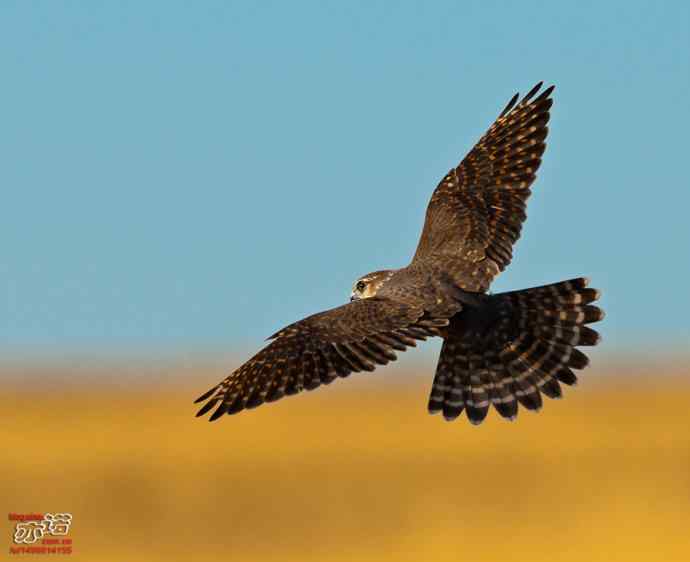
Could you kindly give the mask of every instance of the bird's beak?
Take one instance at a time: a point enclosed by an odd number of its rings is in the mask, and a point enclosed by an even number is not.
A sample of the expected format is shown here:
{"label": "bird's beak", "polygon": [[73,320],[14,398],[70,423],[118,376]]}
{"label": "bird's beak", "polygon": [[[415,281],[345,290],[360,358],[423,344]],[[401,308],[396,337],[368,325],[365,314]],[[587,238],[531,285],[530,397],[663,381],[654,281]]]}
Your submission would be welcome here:
{"label": "bird's beak", "polygon": [[352,302],[359,299],[359,297],[354,293],[352,293],[350,297],[350,302]]}

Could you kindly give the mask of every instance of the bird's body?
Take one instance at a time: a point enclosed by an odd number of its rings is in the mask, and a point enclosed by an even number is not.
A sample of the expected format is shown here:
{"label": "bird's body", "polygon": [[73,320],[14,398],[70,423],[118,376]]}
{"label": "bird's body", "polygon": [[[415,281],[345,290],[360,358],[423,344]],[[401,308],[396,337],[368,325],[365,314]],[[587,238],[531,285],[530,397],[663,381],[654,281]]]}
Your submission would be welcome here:
{"label": "bird's body", "polygon": [[527,199],[544,151],[553,86],[536,97],[540,83],[518,103],[517,94],[463,161],[446,175],[432,195],[418,247],[409,265],[401,269],[376,271],[359,278],[353,286],[350,303],[306,318],[278,331],[264,349],[196,401],[207,401],[197,415],[202,415],[215,407],[211,420],[328,383],[356,371],[371,370],[396,358],[395,351],[402,351],[421,340],[439,335],[444,341],[429,401],[429,412],[443,412],[445,419],[454,419],[464,410],[472,423],[481,423],[492,403],[502,417],[515,419],[519,403],[533,411],[541,407],[541,394],[554,398],[561,395],[560,383],[573,384],[577,380],[571,369],[582,369],[588,360],[575,346],[597,344],[599,335],[585,325],[603,318],[603,311],[589,304],[599,297],[598,291],[586,288],[587,280],[582,278],[525,290],[493,295],[486,294],[493,279],[512,261],[512,245],[519,238]]}

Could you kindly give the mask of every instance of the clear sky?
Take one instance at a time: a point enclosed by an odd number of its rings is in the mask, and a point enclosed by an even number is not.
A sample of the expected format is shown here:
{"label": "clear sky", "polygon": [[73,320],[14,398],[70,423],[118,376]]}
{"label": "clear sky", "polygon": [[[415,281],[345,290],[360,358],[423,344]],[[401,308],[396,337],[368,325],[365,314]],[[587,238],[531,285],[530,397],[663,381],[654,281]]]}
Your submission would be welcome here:
{"label": "clear sky", "polygon": [[427,202],[438,180],[469,150],[515,91],[524,92],[540,79],[556,85],[549,145],[528,209],[529,216],[511,266],[494,285],[494,291],[520,288],[587,274],[603,292],[608,317],[601,326],[608,349],[655,349],[671,344],[690,344],[688,131],[690,127],[690,11],[688,2],[242,2],[33,2],[4,0],[0,5],[0,186],[0,351],[6,356],[92,352],[177,352],[255,348],[269,334],[304,315],[346,302],[353,279],[371,270],[405,265],[415,248]]}

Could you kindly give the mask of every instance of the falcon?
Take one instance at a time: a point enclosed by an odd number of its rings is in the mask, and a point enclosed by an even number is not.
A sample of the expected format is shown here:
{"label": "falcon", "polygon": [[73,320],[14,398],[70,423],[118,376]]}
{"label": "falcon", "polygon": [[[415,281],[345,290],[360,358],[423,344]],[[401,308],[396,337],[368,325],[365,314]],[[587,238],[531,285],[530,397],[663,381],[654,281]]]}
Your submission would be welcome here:
{"label": "falcon", "polygon": [[492,280],[512,261],[512,247],[519,237],[526,214],[526,203],[545,149],[554,85],[541,91],[541,81],[521,99],[516,94],[484,135],[457,167],[450,170],[433,192],[416,252],[407,267],[375,271],[355,280],[349,303],[308,317],[279,330],[262,350],[195,401],[204,403],[196,416],[212,411],[210,421],[317,387],[359,371],[369,371],[396,359],[396,351],[403,351],[430,337],[441,337],[443,341],[428,404],[429,413],[442,413],[446,420],[455,420],[463,411],[472,424],[482,423],[492,405],[501,417],[514,421],[520,404],[528,410],[540,410],[543,397],[561,398],[561,384],[574,385],[578,379],[573,371],[585,368],[589,359],[577,347],[596,345],[600,340],[598,333],[586,325],[603,319],[603,310],[591,304],[601,296],[584,277],[538,287],[495,294],[488,293]]}

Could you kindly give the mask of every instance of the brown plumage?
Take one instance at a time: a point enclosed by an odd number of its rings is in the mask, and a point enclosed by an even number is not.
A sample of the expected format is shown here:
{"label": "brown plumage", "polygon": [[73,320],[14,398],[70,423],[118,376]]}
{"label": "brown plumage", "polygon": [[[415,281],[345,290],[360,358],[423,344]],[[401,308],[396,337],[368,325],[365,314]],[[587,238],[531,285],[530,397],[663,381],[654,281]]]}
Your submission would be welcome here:
{"label": "brown plumage", "polygon": [[464,409],[471,423],[480,423],[486,416],[491,403],[504,418],[515,419],[519,403],[529,410],[539,410],[542,404],[540,392],[551,398],[561,398],[560,382],[571,386],[578,380],[571,369],[583,369],[588,363],[587,357],[575,347],[595,345],[599,342],[599,334],[585,325],[602,319],[602,310],[589,304],[600,297],[597,290],[586,288],[588,280],[583,277],[546,286],[485,297],[486,305],[453,317],[445,337],[428,407],[431,413],[442,412],[447,420],[455,419]]}
{"label": "brown plumage", "polygon": [[534,411],[542,406],[541,394],[555,399],[561,396],[560,382],[570,386],[577,381],[572,369],[582,369],[589,362],[577,346],[596,345],[600,336],[586,325],[604,318],[602,310],[590,304],[600,296],[597,290],[586,288],[587,279],[581,278],[541,287],[493,295],[486,294],[493,279],[512,261],[512,245],[518,240],[526,213],[526,203],[545,149],[553,86],[540,93],[540,82],[522,99],[515,95],[491,127],[457,167],[449,171],[433,193],[416,253],[407,268],[374,272],[356,280],[350,303],[309,317],[280,330],[262,350],[196,401],[205,403],[196,415],[212,411],[211,420],[328,383],[354,372],[369,371],[396,359],[395,351],[402,351],[429,337],[440,336],[444,341],[428,405],[430,413],[440,412],[450,421],[465,411],[471,423],[481,423],[492,404],[502,417],[515,419],[519,404]]}

